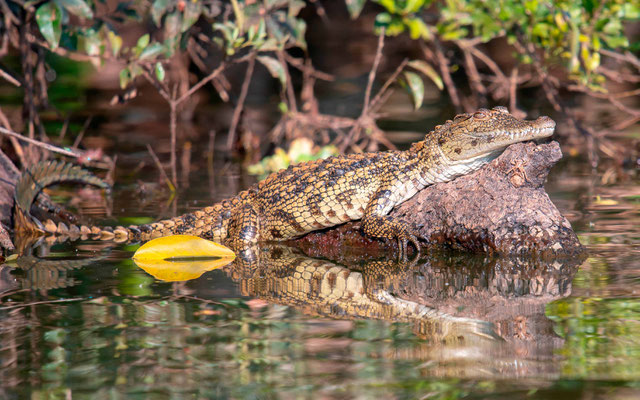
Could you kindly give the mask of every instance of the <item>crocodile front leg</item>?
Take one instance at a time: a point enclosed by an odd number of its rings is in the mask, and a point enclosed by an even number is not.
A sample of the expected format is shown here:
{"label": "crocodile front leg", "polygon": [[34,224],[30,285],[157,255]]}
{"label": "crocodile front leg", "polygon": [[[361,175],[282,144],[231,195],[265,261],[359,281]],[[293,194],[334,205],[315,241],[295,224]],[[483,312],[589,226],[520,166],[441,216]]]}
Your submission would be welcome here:
{"label": "crocodile front leg", "polygon": [[396,221],[387,215],[395,205],[392,199],[392,192],[386,188],[378,191],[372,198],[366,207],[362,221],[362,227],[365,234],[372,237],[387,239],[398,239],[399,252],[402,258],[406,257],[407,242],[411,242],[415,247],[418,254],[420,253],[420,245],[414,228],[409,224],[403,221]]}
{"label": "crocodile front leg", "polygon": [[229,223],[225,245],[236,251],[242,250],[255,245],[259,242],[260,220],[259,213],[253,203],[247,202],[236,207],[232,212],[232,217]]}

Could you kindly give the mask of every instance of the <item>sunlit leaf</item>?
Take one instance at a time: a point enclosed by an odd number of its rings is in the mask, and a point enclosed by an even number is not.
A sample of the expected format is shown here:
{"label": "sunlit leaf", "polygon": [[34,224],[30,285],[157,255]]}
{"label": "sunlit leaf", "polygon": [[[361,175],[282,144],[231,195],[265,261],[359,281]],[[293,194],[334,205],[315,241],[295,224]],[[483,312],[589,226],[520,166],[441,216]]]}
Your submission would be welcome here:
{"label": "sunlit leaf", "polygon": [[233,261],[232,257],[217,258],[219,259],[207,260],[175,261],[161,260],[143,260],[133,259],[137,266],[157,279],[169,282],[193,280],[198,278],[205,272],[226,266]]}
{"label": "sunlit leaf", "polygon": [[415,17],[407,19],[406,24],[409,29],[410,36],[412,39],[416,39],[420,38],[424,40],[430,40],[432,36],[428,26],[426,24],[420,17]]}
{"label": "sunlit leaf", "polygon": [[419,11],[425,4],[427,0],[407,0],[406,4],[403,10],[404,11],[408,13],[415,13]]}
{"label": "sunlit leaf", "polygon": [[225,246],[216,243],[196,236],[188,235],[173,235],[154,239],[146,243],[137,250],[133,256],[133,260],[140,261],[168,260],[175,259],[213,257],[235,257],[234,252]]}
{"label": "sunlit leaf", "polygon": [[42,4],[36,11],[36,21],[41,33],[52,49],[57,49],[61,35],[61,12],[56,3],[52,1]]}
{"label": "sunlit leaf", "polygon": [[128,85],[131,79],[131,77],[130,72],[128,68],[125,68],[120,71],[119,76],[119,81],[121,89],[125,89]]}
{"label": "sunlit leaf", "polygon": [[155,65],[155,73],[157,78],[160,82],[164,81],[165,75],[165,70],[162,64],[163,63],[157,62]]}
{"label": "sunlit leaf", "polygon": [[422,80],[418,74],[411,72],[406,71],[404,74],[408,87],[410,93],[416,110],[421,107],[424,97],[424,85]]}
{"label": "sunlit leaf", "polygon": [[102,41],[100,36],[98,32],[93,29],[88,29],[84,37],[84,48],[85,52],[89,55],[97,55],[101,54],[102,50]]}
{"label": "sunlit leaf", "polygon": [[259,62],[263,64],[268,70],[273,77],[279,79],[283,87],[286,87],[286,77],[284,67],[279,61],[272,57],[266,56],[258,56],[257,58]]}
{"label": "sunlit leaf", "polygon": [[145,48],[141,53],[139,57],[141,60],[146,59],[155,58],[157,55],[162,54],[165,50],[165,48],[163,44],[158,42],[155,42],[150,45],[146,47]]}
{"label": "sunlit leaf", "polygon": [[415,69],[422,73],[433,81],[440,90],[443,90],[444,87],[443,82],[440,76],[431,65],[424,61],[420,60],[413,60],[408,63],[410,67]]}
{"label": "sunlit leaf", "polygon": [[154,0],[151,10],[152,19],[157,27],[161,27],[161,21],[162,17],[165,13],[169,5],[169,0]]}
{"label": "sunlit leaf", "polygon": [[346,5],[351,18],[356,19],[360,14],[366,2],[366,0],[346,0]]}
{"label": "sunlit leaf", "polygon": [[148,45],[150,41],[150,37],[149,34],[145,34],[139,38],[137,42],[136,47],[140,51],[144,50]]}
{"label": "sunlit leaf", "polygon": [[186,31],[197,21],[201,14],[202,10],[202,1],[186,1],[186,5],[184,11],[182,19],[181,31],[184,32]]}
{"label": "sunlit leaf", "polygon": [[93,13],[89,5],[85,1],[81,0],[57,0],[58,3],[71,13],[75,15],[89,19],[93,18]]}
{"label": "sunlit leaf", "polygon": [[122,46],[122,38],[116,34],[112,31],[108,31],[107,36],[108,36],[109,44],[110,42],[112,52],[114,56],[118,56],[119,53]]}
{"label": "sunlit leaf", "polygon": [[379,5],[380,4],[384,7],[391,13],[395,13],[396,11],[396,1],[394,0],[378,0]]}

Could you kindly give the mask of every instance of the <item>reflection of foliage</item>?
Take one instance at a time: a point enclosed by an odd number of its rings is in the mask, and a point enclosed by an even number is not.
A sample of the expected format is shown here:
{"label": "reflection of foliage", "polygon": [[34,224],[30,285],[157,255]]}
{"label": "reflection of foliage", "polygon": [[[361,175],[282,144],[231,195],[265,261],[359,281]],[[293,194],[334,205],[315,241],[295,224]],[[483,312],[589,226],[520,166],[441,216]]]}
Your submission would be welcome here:
{"label": "reflection of foliage", "polygon": [[547,316],[557,323],[556,332],[565,338],[566,342],[561,354],[566,358],[563,366],[565,374],[577,377],[605,377],[609,379],[636,379],[640,371],[640,362],[638,357],[640,346],[640,332],[637,325],[640,320],[640,300],[631,298],[570,298],[556,301],[547,306]]}

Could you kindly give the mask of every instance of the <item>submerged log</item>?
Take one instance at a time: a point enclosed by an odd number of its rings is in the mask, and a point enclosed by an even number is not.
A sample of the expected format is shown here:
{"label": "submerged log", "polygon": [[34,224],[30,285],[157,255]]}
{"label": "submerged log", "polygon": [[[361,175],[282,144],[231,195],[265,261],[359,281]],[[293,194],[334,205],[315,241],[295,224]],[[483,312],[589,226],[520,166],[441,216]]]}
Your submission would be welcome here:
{"label": "submerged log", "polygon": [[17,180],[19,175],[19,171],[8,157],[0,149],[0,249],[5,248],[11,250],[14,248],[13,244],[9,236],[8,229],[11,225],[12,210],[14,202],[14,195],[15,183]]}
{"label": "submerged log", "polygon": [[[404,220],[419,227],[418,234],[428,245],[449,247],[467,251],[478,251],[508,255],[534,255],[542,258],[569,257],[581,254],[584,250],[569,222],[558,210],[549,198],[543,187],[550,169],[563,157],[559,145],[556,141],[546,144],[520,143],[509,146],[503,154],[476,172],[458,178],[453,181],[429,186],[389,213],[392,218]],[[337,256],[349,247],[358,246],[370,247],[374,251],[381,247],[395,246],[395,243],[381,244],[363,237],[356,223],[350,223],[338,228],[310,234],[295,242],[310,255]]]}

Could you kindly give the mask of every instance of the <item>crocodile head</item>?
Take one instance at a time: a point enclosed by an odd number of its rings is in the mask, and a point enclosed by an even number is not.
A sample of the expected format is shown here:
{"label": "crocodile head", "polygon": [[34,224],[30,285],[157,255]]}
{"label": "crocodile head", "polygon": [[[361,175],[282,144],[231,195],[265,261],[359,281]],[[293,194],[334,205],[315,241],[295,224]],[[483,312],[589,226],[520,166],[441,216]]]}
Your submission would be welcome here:
{"label": "crocodile head", "polygon": [[496,107],[490,110],[481,109],[472,114],[463,114],[456,116],[453,121],[449,121],[434,132],[439,147],[444,155],[451,161],[464,164],[481,160],[487,160],[498,156],[509,144],[548,137],[553,134],[556,124],[551,118],[544,116],[532,121],[521,120],[511,115],[505,107]]}

